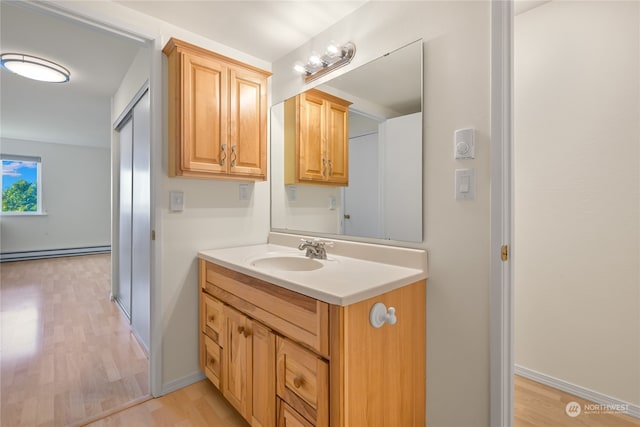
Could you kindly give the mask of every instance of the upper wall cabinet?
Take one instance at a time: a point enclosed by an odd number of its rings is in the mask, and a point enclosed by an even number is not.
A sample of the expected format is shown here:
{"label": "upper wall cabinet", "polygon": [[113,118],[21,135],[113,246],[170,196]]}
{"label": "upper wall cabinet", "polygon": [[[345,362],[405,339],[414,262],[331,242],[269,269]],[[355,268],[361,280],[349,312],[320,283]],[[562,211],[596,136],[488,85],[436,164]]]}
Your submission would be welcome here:
{"label": "upper wall cabinet", "polygon": [[256,68],[179,40],[171,38],[163,50],[168,59],[169,98],[168,102],[169,126],[169,176],[250,180],[265,180],[267,167],[267,80],[271,73]]}
{"label": "upper wall cabinet", "polygon": [[315,89],[311,89],[285,102],[285,184],[310,183],[344,186],[348,185],[348,109],[351,102],[339,98]]}

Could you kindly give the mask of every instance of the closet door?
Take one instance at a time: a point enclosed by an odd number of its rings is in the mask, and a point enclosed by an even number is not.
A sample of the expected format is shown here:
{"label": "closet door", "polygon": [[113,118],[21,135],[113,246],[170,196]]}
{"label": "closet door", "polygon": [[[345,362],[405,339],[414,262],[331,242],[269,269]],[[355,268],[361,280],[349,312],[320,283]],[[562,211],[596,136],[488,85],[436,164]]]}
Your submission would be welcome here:
{"label": "closet door", "polygon": [[132,196],[133,174],[133,117],[130,115],[119,128],[119,151],[120,157],[119,192],[119,223],[118,268],[119,274],[114,297],[128,318],[131,319],[131,301],[132,283],[131,279],[132,257]]}
{"label": "closet door", "polygon": [[133,110],[133,155],[132,208],[131,217],[132,221],[131,284],[132,289],[131,312],[131,322],[133,330],[143,347],[148,351],[149,347],[150,327],[150,268],[151,232],[150,213],[151,209],[150,190],[151,185],[150,174],[150,105],[149,92],[147,91],[136,104]]}

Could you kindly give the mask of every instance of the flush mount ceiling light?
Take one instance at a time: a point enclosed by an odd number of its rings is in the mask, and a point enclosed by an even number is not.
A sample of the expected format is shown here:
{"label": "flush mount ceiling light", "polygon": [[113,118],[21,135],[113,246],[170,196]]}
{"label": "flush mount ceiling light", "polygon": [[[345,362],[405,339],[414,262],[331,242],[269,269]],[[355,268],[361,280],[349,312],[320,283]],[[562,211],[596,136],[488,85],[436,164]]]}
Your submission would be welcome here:
{"label": "flush mount ceiling light", "polygon": [[62,66],[48,60],[37,57],[24,54],[10,53],[0,54],[0,65],[4,69],[27,78],[44,82],[61,83],[68,82],[70,78],[70,74],[69,70]]}
{"label": "flush mount ceiling light", "polygon": [[318,78],[336,69],[349,63],[355,55],[356,48],[354,43],[348,42],[341,46],[329,45],[324,54],[320,55],[316,54],[312,54],[309,58],[306,64],[298,63],[294,65],[294,70],[302,74],[306,83]]}

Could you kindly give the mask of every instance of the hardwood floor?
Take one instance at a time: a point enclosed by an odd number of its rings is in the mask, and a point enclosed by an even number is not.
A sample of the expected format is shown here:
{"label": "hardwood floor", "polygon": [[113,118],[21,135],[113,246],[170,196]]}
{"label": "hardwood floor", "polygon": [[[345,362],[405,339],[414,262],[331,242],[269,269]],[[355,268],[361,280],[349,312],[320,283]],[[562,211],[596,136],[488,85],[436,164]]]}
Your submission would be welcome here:
{"label": "hardwood floor", "polygon": [[[88,425],[90,427],[123,427],[134,426],[139,427],[176,426],[249,427],[246,423],[224,399],[208,380],[204,380],[157,399],[148,401],[100,420]],[[515,427],[569,427],[573,426],[590,427],[640,427],[640,420],[621,414],[605,414],[583,413],[574,418],[568,416],[565,411],[567,403],[577,401],[584,409],[587,401],[516,375],[515,382]]]}
{"label": "hardwood floor", "polygon": [[110,255],[92,255],[28,261],[12,262],[0,264],[0,316],[1,324],[0,389],[1,396],[0,425],[16,427],[27,426],[59,426],[78,425],[83,421],[117,409],[148,394],[148,359],[129,329],[128,323],[116,305],[109,300],[110,286]]}
{"label": "hardwood floor", "polygon": [[[604,410],[590,409],[589,402],[585,400],[520,376],[515,375],[515,427],[543,427],[547,426],[568,427],[574,426],[587,427],[640,427],[640,420],[620,413],[608,413]],[[566,414],[566,407],[571,401],[580,404],[581,412],[573,418]]]}
{"label": "hardwood floor", "polygon": [[209,380],[203,380],[189,386],[156,399],[150,400],[133,407],[90,424],[89,427],[167,427],[171,426],[192,427],[250,427],[239,414],[228,404]]}

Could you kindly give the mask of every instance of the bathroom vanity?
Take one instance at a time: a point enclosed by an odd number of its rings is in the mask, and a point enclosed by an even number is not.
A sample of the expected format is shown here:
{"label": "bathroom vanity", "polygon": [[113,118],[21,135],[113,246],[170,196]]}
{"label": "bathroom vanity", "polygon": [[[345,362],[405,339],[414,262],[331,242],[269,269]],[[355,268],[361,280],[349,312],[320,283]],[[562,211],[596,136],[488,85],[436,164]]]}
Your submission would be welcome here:
{"label": "bathroom vanity", "polygon": [[199,252],[200,296],[200,364],[202,371],[252,426],[270,427],[277,426],[425,426],[425,316],[426,254],[419,250],[337,241],[329,248],[327,260],[310,259],[294,245],[301,237],[277,236],[267,244]]}

